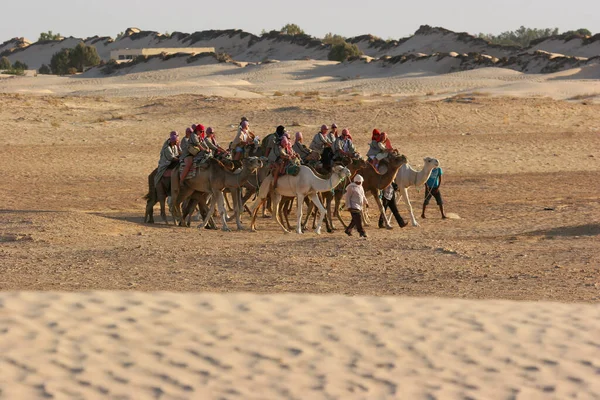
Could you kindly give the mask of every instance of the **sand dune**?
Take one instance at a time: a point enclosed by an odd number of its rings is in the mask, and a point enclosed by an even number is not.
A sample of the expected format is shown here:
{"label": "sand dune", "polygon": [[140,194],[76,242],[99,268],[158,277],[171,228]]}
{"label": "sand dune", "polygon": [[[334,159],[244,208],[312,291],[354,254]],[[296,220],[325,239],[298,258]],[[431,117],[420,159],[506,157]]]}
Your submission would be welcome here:
{"label": "sand dune", "polygon": [[2,305],[0,355],[0,393],[6,398],[102,398],[137,399],[154,398],[177,399],[195,398],[292,399],[436,398],[453,399],[477,398],[494,399],[597,399],[600,395],[600,344],[596,333],[600,331],[600,308],[593,305],[572,305],[553,303],[517,303],[505,301],[481,301],[280,295],[276,296],[110,292],[68,293],[1,293]]}
{"label": "sand dune", "polygon": [[[324,43],[319,39],[304,35],[291,36],[273,32],[258,36],[240,30],[208,31],[195,32],[191,34],[176,32],[168,36],[152,31],[141,31],[136,28],[129,28],[122,37],[115,39],[97,36],[85,39],[69,37],[61,41],[48,41],[31,44],[23,39],[12,39],[0,45],[0,55],[6,55],[11,62],[19,60],[28,64],[31,69],[38,69],[43,64],[48,64],[52,55],[61,49],[74,47],[79,42],[83,42],[96,48],[102,60],[109,61],[110,51],[114,49],[212,47],[216,52],[229,54],[235,60],[247,62],[259,62],[265,59],[294,60],[306,59],[327,60],[331,46]],[[506,46],[494,45],[467,33],[458,33],[442,28],[423,25],[412,36],[398,40],[384,41],[367,34],[347,40],[355,44],[367,55],[378,58],[385,56],[409,56],[417,54],[432,55],[440,53],[475,54],[479,57],[488,56],[499,58],[519,57],[521,64],[527,64],[526,55],[540,51],[563,54],[567,56],[591,58],[600,55],[600,40],[596,36],[589,38],[558,36],[536,41],[535,44],[525,49],[514,46]]]}

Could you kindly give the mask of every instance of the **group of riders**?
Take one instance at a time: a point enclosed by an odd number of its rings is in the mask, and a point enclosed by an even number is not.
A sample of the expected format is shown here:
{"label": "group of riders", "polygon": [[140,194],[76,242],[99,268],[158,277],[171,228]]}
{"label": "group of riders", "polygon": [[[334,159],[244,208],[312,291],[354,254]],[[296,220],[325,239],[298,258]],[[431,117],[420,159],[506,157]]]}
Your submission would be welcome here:
{"label": "group of riders", "polygon": [[[169,177],[174,166],[180,165],[180,183],[183,185],[193,165],[201,164],[209,159],[237,161],[252,155],[263,156],[270,165],[275,185],[279,176],[284,174],[289,163],[315,165],[319,164],[324,169],[330,169],[336,160],[360,158],[349,130],[345,128],[340,133],[335,122],[329,128],[325,123],[313,137],[311,142],[307,147],[301,132],[295,132],[293,145],[290,135],[283,125],[278,126],[274,133],[269,134],[261,141],[250,129],[250,121],[243,116],[238,127],[236,136],[227,148],[222,147],[217,140],[215,129],[211,127],[206,128],[201,124],[194,124],[186,129],[184,137],[180,138],[177,132],[173,131],[162,147],[155,181],[156,185],[164,175]],[[368,160],[377,170],[380,161],[394,150],[386,133],[374,128],[372,138],[367,154]]]}

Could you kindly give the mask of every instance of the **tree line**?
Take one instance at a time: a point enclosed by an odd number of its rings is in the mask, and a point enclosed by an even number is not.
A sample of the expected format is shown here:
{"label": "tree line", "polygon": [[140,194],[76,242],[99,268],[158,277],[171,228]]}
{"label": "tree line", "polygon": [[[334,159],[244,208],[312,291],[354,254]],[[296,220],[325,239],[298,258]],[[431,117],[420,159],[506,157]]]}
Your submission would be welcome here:
{"label": "tree line", "polygon": [[[506,31],[497,35],[480,33],[476,36],[493,44],[518,46],[523,47],[527,47],[535,40],[559,35],[559,28],[527,28],[522,26],[513,31]],[[582,28],[581,29],[575,30],[567,31],[562,34],[566,37],[571,36],[590,36],[593,34],[588,29]]]}

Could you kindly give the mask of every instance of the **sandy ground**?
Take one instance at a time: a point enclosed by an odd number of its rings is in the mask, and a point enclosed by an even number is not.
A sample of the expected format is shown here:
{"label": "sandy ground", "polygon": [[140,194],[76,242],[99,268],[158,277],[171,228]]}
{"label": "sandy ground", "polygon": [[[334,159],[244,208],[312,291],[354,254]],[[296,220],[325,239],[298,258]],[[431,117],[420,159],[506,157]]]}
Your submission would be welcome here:
{"label": "sandy ground", "polygon": [[[316,92],[310,82],[280,96],[271,96],[280,80],[262,75],[263,92],[253,98],[217,97],[193,86],[183,95],[162,85],[179,85],[176,75],[150,91],[141,90],[148,81],[132,83],[96,80],[93,93],[85,82],[81,92],[71,90],[76,78],[57,78],[54,94],[45,96],[38,78],[0,79],[0,167],[5,173],[0,185],[0,306],[1,364],[0,398],[126,398],[308,398],[349,398],[454,398],[599,398],[596,331],[600,296],[600,184],[599,106],[590,100],[564,101],[549,98],[490,96],[471,87],[470,94],[413,96],[400,90],[392,96],[349,90],[346,81],[335,82],[327,92]],[[263,137],[281,123],[310,139],[322,123],[349,127],[360,152],[365,153],[373,127],[388,131],[393,142],[417,169],[426,155],[438,158],[444,170],[443,194],[448,212],[459,218],[442,220],[434,204],[420,226],[388,231],[368,226],[369,239],[347,238],[340,229],[331,234],[284,234],[271,218],[258,220],[259,233],[208,231],[142,223],[147,174],[156,166],[161,145],[171,131],[199,122],[214,127],[222,143],[231,141],[241,115],[249,117],[254,132]],[[358,297],[260,297],[218,294],[227,292],[336,294]],[[21,293],[31,291],[125,290],[129,293],[67,294]],[[514,80],[504,72],[478,71],[480,79]],[[416,212],[420,214],[423,189],[408,189]],[[548,93],[558,93],[564,78],[539,83]],[[411,296],[429,299],[388,298],[376,300],[361,296]],[[215,292],[201,295],[137,293],[154,292]],[[537,303],[482,301],[476,299],[530,300]],[[455,75],[467,87],[475,81],[460,74]],[[190,341],[197,341],[192,354],[186,348]],[[295,372],[293,380],[284,379],[289,370]],[[249,327],[249,336],[237,324]],[[444,80],[437,76],[416,78]]]}
{"label": "sandy ground", "polygon": [[69,399],[466,399],[596,399],[600,397],[600,345],[597,333],[600,329],[600,307],[554,303],[520,303],[504,301],[425,300],[419,299],[284,295],[262,296],[243,294],[217,296],[208,294],[126,293],[91,292],[84,294],[10,292],[1,294],[0,397],[10,399],[64,398]]}

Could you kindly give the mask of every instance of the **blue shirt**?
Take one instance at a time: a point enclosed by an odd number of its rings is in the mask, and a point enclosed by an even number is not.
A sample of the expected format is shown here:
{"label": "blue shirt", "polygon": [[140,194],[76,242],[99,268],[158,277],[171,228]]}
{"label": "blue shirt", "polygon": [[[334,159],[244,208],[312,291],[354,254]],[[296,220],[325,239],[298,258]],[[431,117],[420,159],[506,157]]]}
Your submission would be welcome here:
{"label": "blue shirt", "polygon": [[438,167],[433,169],[429,178],[426,183],[427,186],[431,188],[438,188],[439,186],[439,177],[443,175],[443,173],[442,169]]}

